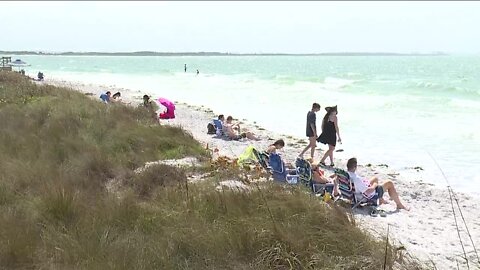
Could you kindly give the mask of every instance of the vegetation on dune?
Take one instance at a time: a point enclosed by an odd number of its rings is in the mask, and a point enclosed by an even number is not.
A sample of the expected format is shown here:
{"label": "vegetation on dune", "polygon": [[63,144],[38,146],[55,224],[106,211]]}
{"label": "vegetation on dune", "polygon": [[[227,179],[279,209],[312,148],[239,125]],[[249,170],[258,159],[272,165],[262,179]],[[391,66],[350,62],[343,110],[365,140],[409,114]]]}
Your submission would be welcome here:
{"label": "vegetation on dune", "polygon": [[[186,170],[165,165],[155,165],[135,174],[135,170],[148,161],[189,156],[195,156],[205,160],[208,154],[189,134],[178,128],[152,125],[150,114],[142,109],[117,104],[110,106],[97,102],[78,92],[46,85],[37,85],[17,74],[0,72],[0,269],[7,269],[382,269],[385,257],[385,242],[373,240],[356,227],[352,218],[344,209],[326,204],[304,192],[300,187],[288,187],[267,183],[258,188],[253,184],[248,192],[214,189],[217,183],[227,177],[234,177],[238,172],[228,168],[217,174],[212,168],[212,178],[195,184],[186,183]],[[394,264],[397,256],[390,246],[386,258],[388,267]],[[113,180],[119,184],[121,192],[110,192],[106,186]],[[417,265],[396,262],[397,268],[418,269]],[[201,170],[209,170],[208,163]]]}

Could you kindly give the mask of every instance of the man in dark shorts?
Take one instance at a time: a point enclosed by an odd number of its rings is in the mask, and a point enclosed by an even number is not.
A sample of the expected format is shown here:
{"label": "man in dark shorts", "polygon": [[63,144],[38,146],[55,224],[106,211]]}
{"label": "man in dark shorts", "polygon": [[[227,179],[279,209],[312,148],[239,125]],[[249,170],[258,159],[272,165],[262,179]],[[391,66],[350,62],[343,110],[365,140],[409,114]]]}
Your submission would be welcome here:
{"label": "man in dark shorts", "polygon": [[313,161],[315,149],[316,147],[317,131],[316,126],[316,115],[315,113],[319,111],[321,107],[318,103],[313,103],[312,108],[307,114],[306,131],[306,135],[309,139],[309,143],[305,148],[299,155],[299,157],[303,157],[304,153],[310,149],[311,149],[311,157],[312,161]]}
{"label": "man in dark shorts", "polygon": [[359,177],[355,172],[357,168],[357,158],[350,158],[347,163],[347,168],[349,176],[355,187],[355,190],[363,194],[367,197],[372,197],[377,194],[381,205],[382,204],[387,202],[383,198],[384,192],[388,192],[390,198],[394,200],[398,209],[404,209],[408,211],[410,209],[401,203],[399,196],[392,181],[389,180],[379,186],[379,181],[377,177],[373,177],[373,178],[369,180],[365,178]]}
{"label": "man in dark shorts", "polygon": [[240,132],[240,126],[237,122],[236,124],[232,123],[233,118],[232,116],[228,116],[223,126],[224,130],[224,132],[230,139],[235,140],[239,140],[243,138],[247,138],[247,139],[259,141],[260,139],[255,136],[252,132]]}

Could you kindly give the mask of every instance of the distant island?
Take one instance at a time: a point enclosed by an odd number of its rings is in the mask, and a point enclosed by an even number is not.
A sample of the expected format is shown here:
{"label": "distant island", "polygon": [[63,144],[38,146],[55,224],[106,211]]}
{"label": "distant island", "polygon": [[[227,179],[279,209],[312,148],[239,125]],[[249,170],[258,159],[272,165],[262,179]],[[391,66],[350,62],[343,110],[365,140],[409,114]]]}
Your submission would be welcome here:
{"label": "distant island", "polygon": [[442,52],[426,53],[399,53],[377,52],[367,53],[369,52],[345,52],[323,53],[303,53],[299,54],[279,53],[232,53],[210,52],[160,52],[148,51],[126,52],[53,52],[31,51],[0,51],[0,54],[5,55],[40,55],[63,56],[443,56],[448,54]]}

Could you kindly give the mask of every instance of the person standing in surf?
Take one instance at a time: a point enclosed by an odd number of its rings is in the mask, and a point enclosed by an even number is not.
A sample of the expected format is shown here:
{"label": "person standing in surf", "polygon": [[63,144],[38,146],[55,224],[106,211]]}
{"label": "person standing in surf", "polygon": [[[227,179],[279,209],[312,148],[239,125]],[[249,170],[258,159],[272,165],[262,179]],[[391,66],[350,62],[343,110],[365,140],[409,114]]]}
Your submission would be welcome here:
{"label": "person standing in surf", "polygon": [[313,103],[311,111],[310,110],[307,114],[306,129],[306,135],[309,139],[309,143],[305,148],[299,155],[299,157],[303,157],[304,153],[310,149],[311,149],[311,157],[312,161],[313,161],[316,144],[317,133],[316,124],[316,112],[320,111],[321,106],[317,103]]}
{"label": "person standing in surf", "polygon": [[333,107],[326,107],[325,109],[327,112],[324,117],[322,123],[322,131],[321,135],[316,140],[324,144],[328,144],[329,148],[325,153],[320,162],[321,165],[325,166],[325,161],[328,156],[331,162],[330,167],[334,167],[333,157],[333,153],[336,146],[337,136],[338,134],[338,142],[341,143],[341,139],[338,126],[337,113],[337,105]]}
{"label": "person standing in surf", "polygon": [[187,65],[185,63],[184,65],[184,70],[185,74],[187,70]]}

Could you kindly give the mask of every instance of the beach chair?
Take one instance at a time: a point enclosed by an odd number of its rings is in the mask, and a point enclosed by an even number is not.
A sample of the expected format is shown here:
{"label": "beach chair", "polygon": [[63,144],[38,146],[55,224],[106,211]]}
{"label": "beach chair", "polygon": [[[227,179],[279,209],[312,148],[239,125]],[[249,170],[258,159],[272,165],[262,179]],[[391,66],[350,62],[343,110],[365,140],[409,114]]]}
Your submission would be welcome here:
{"label": "beach chair", "polygon": [[299,176],[299,182],[303,184],[308,187],[311,187],[312,180],[312,176],[311,163],[306,160],[302,158],[298,157],[297,158],[295,162],[296,171]]}
{"label": "beach chair", "polygon": [[253,147],[252,151],[257,161],[266,171],[270,172],[271,170],[270,166],[269,165],[269,156],[268,154],[264,152],[260,152],[254,148]]}
{"label": "beach chair", "polygon": [[286,168],[284,163],[281,159],[280,155],[276,153],[273,153],[269,155],[268,163],[273,177],[274,181],[285,182],[291,184],[297,184],[298,182],[299,177],[296,173],[296,169],[288,169]]}
{"label": "beach chair", "polygon": [[314,183],[313,179],[313,175],[312,166],[309,161],[299,157],[295,160],[296,171],[299,176],[299,181],[310,189],[314,193],[312,194],[323,196],[326,190],[327,191],[332,194],[334,187],[334,185],[330,183],[321,184],[319,183]]}
{"label": "beach chair", "polygon": [[339,168],[335,168],[335,175],[338,182],[338,189],[339,187],[341,197],[348,200],[352,205],[352,210],[359,206],[366,206],[366,205],[375,207],[378,206],[378,201],[379,199],[377,193],[370,197],[365,196],[364,194],[356,191],[353,183],[350,179],[348,172]]}

